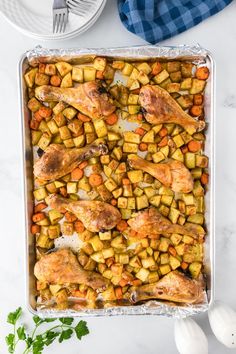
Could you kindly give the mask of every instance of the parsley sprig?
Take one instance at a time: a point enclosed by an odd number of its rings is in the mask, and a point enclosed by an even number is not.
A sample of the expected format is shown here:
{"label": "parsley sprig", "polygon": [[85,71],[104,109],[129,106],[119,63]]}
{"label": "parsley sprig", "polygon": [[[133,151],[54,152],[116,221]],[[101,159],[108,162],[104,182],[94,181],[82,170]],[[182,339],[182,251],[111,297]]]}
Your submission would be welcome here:
{"label": "parsley sprig", "polygon": [[[20,307],[13,312],[9,313],[7,320],[9,324],[13,325],[13,332],[8,334],[5,339],[7,344],[9,353],[16,353],[16,348],[19,341],[25,341],[25,348],[23,354],[33,353],[34,354],[41,354],[46,346],[48,346],[54,342],[58,337],[58,342],[60,343],[71,338],[74,332],[79,341],[83,336],[87,335],[89,332],[86,321],[79,321],[76,326],[72,326],[74,319],[68,317],[57,319],[46,318],[44,319],[37,316],[33,316],[34,325],[35,325],[34,329],[31,334],[27,334],[25,325],[18,326],[18,321],[22,314],[22,308]],[[48,329],[40,333],[39,332],[39,327],[43,324],[53,322],[56,324]]]}

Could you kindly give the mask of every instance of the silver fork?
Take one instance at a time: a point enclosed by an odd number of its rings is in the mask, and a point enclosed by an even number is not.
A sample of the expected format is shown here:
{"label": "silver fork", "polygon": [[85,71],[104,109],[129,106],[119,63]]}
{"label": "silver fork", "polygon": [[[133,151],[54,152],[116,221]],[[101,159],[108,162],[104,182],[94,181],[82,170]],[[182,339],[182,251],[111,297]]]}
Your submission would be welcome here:
{"label": "silver fork", "polygon": [[75,14],[81,16],[85,15],[88,11],[89,9],[90,11],[91,6],[95,4],[97,0],[66,0],[67,5],[70,11]]}
{"label": "silver fork", "polygon": [[68,8],[65,0],[54,0],[53,5],[53,33],[64,33],[65,31],[66,25],[68,21]]}

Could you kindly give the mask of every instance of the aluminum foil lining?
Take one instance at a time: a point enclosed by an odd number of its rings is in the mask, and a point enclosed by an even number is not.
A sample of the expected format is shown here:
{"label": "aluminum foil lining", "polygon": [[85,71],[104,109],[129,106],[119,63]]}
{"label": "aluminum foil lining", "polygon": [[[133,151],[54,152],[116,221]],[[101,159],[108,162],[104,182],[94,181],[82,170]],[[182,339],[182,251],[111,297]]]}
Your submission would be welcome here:
{"label": "aluminum foil lining", "polygon": [[[41,63],[52,63],[58,61],[66,61],[75,64],[85,63],[90,61],[96,56],[109,56],[113,58],[129,60],[154,60],[158,57],[158,60],[190,60],[197,63],[205,63],[210,52],[198,45],[194,46],[183,45],[170,47],[165,47],[148,45],[144,46],[109,48],[98,48],[86,49],[82,48],[60,49],[49,49],[37,46],[32,50],[28,51],[25,56],[31,66],[35,66]],[[202,304],[187,304],[179,305],[175,303],[171,303],[154,300],[149,301],[142,305],[128,306],[119,306],[100,309],[87,309],[76,311],[71,309],[59,310],[52,308],[46,308],[46,306],[37,307],[37,314],[42,317],[50,317],[54,318],[68,316],[74,317],[89,316],[105,316],[128,315],[159,315],[167,317],[181,318],[193,315],[207,311],[209,306],[209,302],[207,298],[207,292],[204,301]],[[31,306],[30,306],[34,313],[36,313]],[[212,299],[213,294],[209,295]]]}

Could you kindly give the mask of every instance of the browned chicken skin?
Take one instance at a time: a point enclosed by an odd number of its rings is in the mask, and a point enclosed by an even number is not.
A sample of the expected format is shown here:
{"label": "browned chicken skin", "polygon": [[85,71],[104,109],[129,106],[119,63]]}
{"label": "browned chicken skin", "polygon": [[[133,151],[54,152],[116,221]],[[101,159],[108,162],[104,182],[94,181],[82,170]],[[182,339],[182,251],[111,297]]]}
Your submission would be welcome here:
{"label": "browned chicken skin", "polygon": [[146,85],[141,88],[139,96],[139,100],[142,107],[144,108],[145,112],[144,114],[147,121],[152,124],[173,123],[181,125],[185,129],[189,132],[192,133],[203,130],[205,126],[205,122],[196,120],[185,112],[182,109],[176,101],[172,97],[167,91],[158,86],[150,85]]}
{"label": "browned chicken skin", "polygon": [[60,249],[56,251],[49,254],[43,255],[41,259],[36,263],[34,269],[34,273],[36,277],[39,281],[46,282],[50,284],[84,284],[93,288],[94,289],[100,289],[105,288],[107,284],[107,280],[97,273],[93,271],[87,271],[82,268],[79,263],[76,256],[68,249]]}
{"label": "browned chicken skin", "polygon": [[162,234],[170,234],[175,233],[183,235],[188,235],[196,238],[204,236],[205,232],[203,228],[200,225],[189,223],[184,224],[186,225],[172,224],[171,221],[164,217],[157,209],[152,207],[153,208],[146,209],[136,214],[136,216],[128,220],[129,225],[135,232],[140,232],[144,235],[153,235],[151,236]]}
{"label": "browned chicken skin", "polygon": [[121,219],[121,215],[117,208],[107,203],[99,201],[72,201],[54,194],[49,196],[46,200],[49,206],[54,209],[61,211],[66,210],[72,212],[78,219],[82,221],[84,225],[89,231],[94,232],[109,230],[115,227],[120,220]]}
{"label": "browned chicken skin", "polygon": [[76,87],[72,88],[60,88],[52,86],[46,85],[40,86],[35,89],[35,95],[39,100],[46,101],[63,101],[69,104],[74,107],[81,112],[86,115],[93,119],[103,118],[104,116],[108,116],[115,111],[116,107],[111,103],[108,96],[103,87],[96,82],[92,81],[86,83],[80,84]]}
{"label": "browned chicken skin", "polygon": [[175,160],[170,160],[164,163],[152,163],[134,154],[128,155],[128,161],[130,166],[135,169],[140,169],[148,173],[157,179],[163,184],[167,187],[171,188],[174,192],[190,193],[193,189],[193,179],[191,174],[189,170],[185,166],[182,162]]}
{"label": "browned chicken skin", "polygon": [[95,142],[89,145],[88,145],[83,148],[74,148],[68,149],[64,146],[60,144],[52,144],[47,147],[44,153],[40,159],[34,164],[34,175],[39,178],[45,180],[57,179],[71,172],[75,168],[76,168],[81,161],[90,159],[92,157],[101,155],[106,154],[108,150],[106,145],[102,144],[97,144]]}
{"label": "browned chicken skin", "polygon": [[132,291],[130,295],[130,301],[134,303],[146,300],[153,299],[158,299],[165,300],[182,303],[201,303],[204,299],[204,291],[203,282],[201,281],[188,278],[188,277],[176,270],[169,273],[162,278],[157,282],[141,286]]}

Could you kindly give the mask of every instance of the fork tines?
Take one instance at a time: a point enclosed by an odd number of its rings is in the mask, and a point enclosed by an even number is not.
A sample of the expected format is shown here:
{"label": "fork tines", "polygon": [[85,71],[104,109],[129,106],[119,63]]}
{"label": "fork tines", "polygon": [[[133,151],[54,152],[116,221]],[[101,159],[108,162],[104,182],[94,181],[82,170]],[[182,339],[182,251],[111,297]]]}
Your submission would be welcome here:
{"label": "fork tines", "polygon": [[68,8],[66,4],[65,0],[54,0],[53,7],[53,33],[64,33],[65,31],[66,25],[68,21]]}

